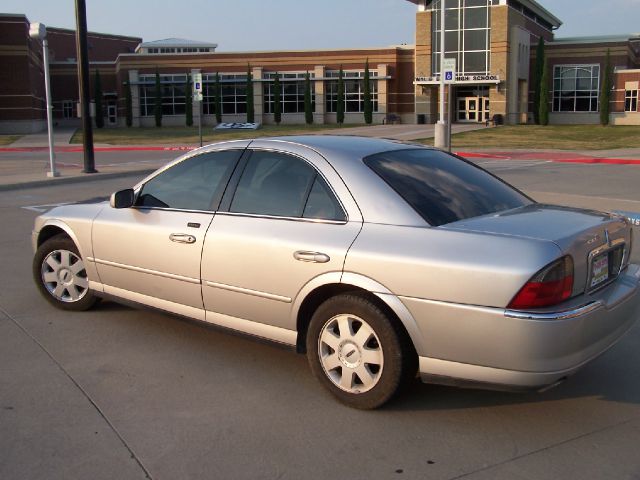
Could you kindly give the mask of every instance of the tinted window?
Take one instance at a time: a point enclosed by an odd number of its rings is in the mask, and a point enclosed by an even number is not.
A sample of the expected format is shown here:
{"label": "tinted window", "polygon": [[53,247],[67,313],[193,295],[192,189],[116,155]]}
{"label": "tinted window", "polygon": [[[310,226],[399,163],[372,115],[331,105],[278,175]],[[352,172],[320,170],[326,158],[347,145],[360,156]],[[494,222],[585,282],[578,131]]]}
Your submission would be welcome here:
{"label": "tinted window", "polygon": [[317,174],[315,180],[304,209],[304,218],[322,219],[328,220],[345,221],[346,219],[344,212],[324,180]]}
{"label": "tinted window", "polygon": [[365,158],[364,162],[381,177],[433,227],[465,219],[519,207],[533,202],[516,190],[485,171],[467,162],[437,150],[417,149],[386,152]]}
{"label": "tinted window", "polygon": [[230,175],[242,151],[237,149],[229,151],[205,153],[181,162],[156,176],[144,185],[135,205],[142,206],[208,211],[217,208],[218,204]]}
{"label": "tinted window", "polygon": [[230,207],[231,212],[290,217],[302,217],[306,201],[316,176],[315,170],[308,164],[302,160],[288,155],[272,152],[254,152],[251,156],[242,175]]}

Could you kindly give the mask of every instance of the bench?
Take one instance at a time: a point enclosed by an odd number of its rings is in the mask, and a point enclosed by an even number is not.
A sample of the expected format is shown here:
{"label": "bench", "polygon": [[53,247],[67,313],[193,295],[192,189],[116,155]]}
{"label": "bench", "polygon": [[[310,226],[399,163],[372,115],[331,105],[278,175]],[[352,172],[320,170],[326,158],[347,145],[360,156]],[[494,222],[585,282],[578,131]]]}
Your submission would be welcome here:
{"label": "bench", "polygon": [[495,114],[490,118],[492,119],[487,120],[485,123],[487,127],[491,125],[492,126],[496,126],[503,125],[504,123],[503,115],[501,114]]}
{"label": "bench", "polygon": [[401,119],[398,115],[394,114],[389,114],[384,117],[382,124],[399,124],[401,123]]}

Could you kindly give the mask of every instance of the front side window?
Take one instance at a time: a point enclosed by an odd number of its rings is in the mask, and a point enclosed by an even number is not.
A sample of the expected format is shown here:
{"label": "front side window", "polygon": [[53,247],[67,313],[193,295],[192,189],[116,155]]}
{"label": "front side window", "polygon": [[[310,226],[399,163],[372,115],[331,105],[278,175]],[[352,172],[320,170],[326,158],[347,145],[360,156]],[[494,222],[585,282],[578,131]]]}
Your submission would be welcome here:
{"label": "front side window", "polygon": [[181,162],[159,174],[144,185],[136,201],[136,206],[208,211],[216,209],[222,196],[228,180],[237,161],[242,152],[241,150],[229,150],[229,151],[205,153]]}
{"label": "front side window", "polygon": [[253,152],[242,175],[230,206],[230,212],[294,218],[306,218],[332,220],[344,220],[344,215],[337,201],[324,181],[311,165],[299,158],[276,152]]}
{"label": "front side window", "polygon": [[634,90],[625,90],[625,112],[638,112],[638,89]]}
{"label": "front side window", "polygon": [[515,208],[532,203],[526,196],[490,174],[476,166],[438,150],[424,149],[412,149],[380,153],[365,158],[364,162],[392,188],[428,223],[434,227],[461,220]]}
{"label": "front side window", "polygon": [[553,111],[560,112],[598,112],[599,79],[600,65],[556,65],[554,69]]}

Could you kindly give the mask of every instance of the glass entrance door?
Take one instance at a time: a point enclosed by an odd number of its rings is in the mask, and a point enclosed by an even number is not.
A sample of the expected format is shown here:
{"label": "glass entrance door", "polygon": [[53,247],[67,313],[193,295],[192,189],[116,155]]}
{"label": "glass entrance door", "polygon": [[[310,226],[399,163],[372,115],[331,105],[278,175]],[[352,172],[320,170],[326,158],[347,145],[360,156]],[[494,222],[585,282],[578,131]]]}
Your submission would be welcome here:
{"label": "glass entrance door", "polygon": [[457,120],[460,122],[466,122],[470,123],[475,122],[485,122],[489,117],[489,97],[474,97],[470,96],[468,97],[459,97],[457,103],[458,110],[457,113]]}
{"label": "glass entrance door", "polygon": [[481,111],[480,102],[480,97],[468,97],[465,99],[466,107],[467,120],[470,122],[477,122],[479,117],[480,109]]}
{"label": "glass entrance door", "polygon": [[482,112],[483,102],[481,97],[463,97],[458,99],[458,113],[457,117],[459,122],[477,122],[482,121]]}
{"label": "glass entrance door", "polygon": [[111,125],[116,125],[117,121],[117,106],[114,104],[109,104],[107,107],[107,112],[108,124]]}

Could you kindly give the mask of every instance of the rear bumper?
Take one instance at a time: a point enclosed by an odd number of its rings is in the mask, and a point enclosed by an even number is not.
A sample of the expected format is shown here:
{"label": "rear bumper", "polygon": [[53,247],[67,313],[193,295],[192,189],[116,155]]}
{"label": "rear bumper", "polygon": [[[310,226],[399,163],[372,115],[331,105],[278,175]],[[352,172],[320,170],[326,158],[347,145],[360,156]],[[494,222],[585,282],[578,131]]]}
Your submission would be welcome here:
{"label": "rear bumper", "polygon": [[401,298],[415,319],[422,336],[422,344],[418,346],[420,374],[424,382],[460,384],[509,389],[540,389],[561,381],[610,348],[630,329],[640,314],[640,266],[630,265],[614,283],[590,296],[583,295],[564,305],[562,310],[540,310],[532,313],[491,308],[465,306],[413,299]]}

